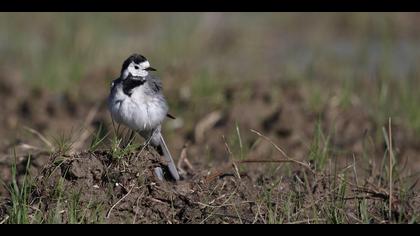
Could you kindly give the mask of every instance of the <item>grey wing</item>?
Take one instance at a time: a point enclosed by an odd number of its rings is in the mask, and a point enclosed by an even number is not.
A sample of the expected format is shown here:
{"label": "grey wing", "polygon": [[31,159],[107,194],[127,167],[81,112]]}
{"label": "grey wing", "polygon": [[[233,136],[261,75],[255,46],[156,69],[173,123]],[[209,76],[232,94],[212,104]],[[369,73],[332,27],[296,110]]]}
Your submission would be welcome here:
{"label": "grey wing", "polygon": [[[147,82],[148,83],[150,88],[151,88],[151,91],[161,99],[162,103],[165,107],[166,111],[167,112],[169,108],[168,107],[167,103],[163,94],[163,88],[161,80],[157,77],[152,75],[148,75]],[[167,114],[167,116],[173,119],[176,117],[171,116],[173,115]]]}
{"label": "grey wing", "polygon": [[161,80],[157,77],[152,75],[148,75],[147,82],[148,82],[150,87],[153,91],[153,92],[158,93],[162,91],[163,90],[163,86]]}

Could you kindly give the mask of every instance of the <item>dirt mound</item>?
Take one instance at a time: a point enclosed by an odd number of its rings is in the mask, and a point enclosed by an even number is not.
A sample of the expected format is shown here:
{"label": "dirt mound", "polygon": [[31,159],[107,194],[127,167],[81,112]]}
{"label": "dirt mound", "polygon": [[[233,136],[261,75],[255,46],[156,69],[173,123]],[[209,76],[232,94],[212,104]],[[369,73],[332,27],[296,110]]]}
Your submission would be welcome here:
{"label": "dirt mound", "polygon": [[[133,153],[123,159],[115,160],[109,152],[96,151],[94,152],[85,152],[72,156],[53,156],[36,180],[32,200],[40,211],[46,213],[39,218],[47,221],[52,211],[57,213],[56,220],[63,223],[86,222],[90,221],[112,223],[192,223],[204,222],[208,223],[239,222],[234,208],[228,205],[221,207],[222,212],[214,213],[219,207],[214,207],[225,201],[245,201],[250,198],[251,189],[246,189],[244,183],[237,182],[234,177],[229,177],[209,183],[205,182],[205,177],[199,173],[184,176],[184,180],[176,183],[170,181],[160,182],[153,174],[154,167],[162,164],[158,155],[153,152]],[[243,207],[239,210],[244,221],[252,221],[254,214],[249,207]],[[212,217],[213,214],[220,217]]]}

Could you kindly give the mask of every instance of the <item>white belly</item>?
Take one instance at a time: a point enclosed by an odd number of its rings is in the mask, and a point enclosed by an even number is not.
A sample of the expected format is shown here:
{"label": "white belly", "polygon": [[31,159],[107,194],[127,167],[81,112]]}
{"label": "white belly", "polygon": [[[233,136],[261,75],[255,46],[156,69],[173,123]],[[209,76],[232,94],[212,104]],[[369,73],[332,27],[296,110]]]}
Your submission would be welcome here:
{"label": "white belly", "polygon": [[128,96],[121,91],[123,90],[117,90],[115,94],[110,96],[109,106],[112,118],[117,122],[125,125],[134,130],[141,131],[148,130],[152,130],[158,127],[162,122],[166,116],[167,111],[161,103],[158,98],[154,98],[149,96],[145,96],[140,87],[131,96]]}

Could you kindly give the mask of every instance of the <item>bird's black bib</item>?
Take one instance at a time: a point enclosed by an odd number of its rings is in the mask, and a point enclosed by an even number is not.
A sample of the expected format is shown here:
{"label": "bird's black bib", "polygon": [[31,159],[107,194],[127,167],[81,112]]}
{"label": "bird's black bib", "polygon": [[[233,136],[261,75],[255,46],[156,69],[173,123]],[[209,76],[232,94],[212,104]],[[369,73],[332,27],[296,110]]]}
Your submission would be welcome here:
{"label": "bird's black bib", "polygon": [[125,93],[127,96],[131,96],[132,94],[132,89],[142,85],[147,81],[143,80],[140,80],[128,78],[122,81],[124,95]]}

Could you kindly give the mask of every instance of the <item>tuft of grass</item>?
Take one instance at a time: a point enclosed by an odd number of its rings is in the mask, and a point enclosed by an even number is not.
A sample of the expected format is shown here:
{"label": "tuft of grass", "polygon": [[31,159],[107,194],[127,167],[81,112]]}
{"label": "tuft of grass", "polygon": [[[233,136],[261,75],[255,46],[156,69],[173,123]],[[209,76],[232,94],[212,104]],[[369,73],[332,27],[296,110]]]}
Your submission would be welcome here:
{"label": "tuft of grass", "polygon": [[245,146],[244,147],[239,125],[236,121],[234,130],[235,129],[229,136],[228,140],[228,144],[233,155],[237,160],[244,160],[246,157],[249,150],[248,151],[248,147]]}
{"label": "tuft of grass", "polygon": [[12,176],[12,181],[11,186],[7,187],[10,194],[11,204],[11,208],[8,213],[9,217],[7,223],[14,224],[27,224],[31,222],[29,217],[30,207],[30,196],[32,189],[32,182],[29,175],[30,157],[28,159],[26,166],[26,170],[25,174],[21,183],[19,185],[17,178],[16,155],[15,151],[14,154],[15,159],[13,163],[11,168]]}
{"label": "tuft of grass", "polygon": [[56,187],[53,192],[52,197],[54,200],[55,205],[48,211],[47,212],[46,216],[45,223],[52,224],[56,224],[63,223],[63,220],[62,215],[64,212],[64,199],[63,199],[65,195],[64,188],[64,178],[60,178]]}
{"label": "tuft of grass", "polygon": [[320,120],[318,121],[315,127],[314,136],[314,138],[311,145],[310,144],[309,155],[309,160],[312,161],[314,166],[315,166],[315,170],[319,171],[323,170],[327,163],[327,161],[330,157],[330,137],[325,135],[322,129]]}
{"label": "tuft of grass", "polygon": [[80,201],[80,192],[73,192],[70,194],[70,198],[67,201],[67,213],[68,223],[71,224],[75,224],[82,223],[83,219],[81,206]]}
{"label": "tuft of grass", "polygon": [[[111,139],[111,153],[113,158],[119,160],[131,153],[137,150],[141,145],[134,142],[133,143],[134,137],[129,140],[127,144],[124,144],[124,138],[120,138],[116,136]],[[146,146],[142,147],[145,148],[145,147]]]}
{"label": "tuft of grass", "polygon": [[102,203],[96,202],[92,199],[86,204],[82,203],[80,198],[82,193],[75,191],[66,196],[66,203],[65,207],[67,214],[67,218],[65,223],[72,224],[82,224],[86,223],[90,224],[105,223],[105,211]]}
{"label": "tuft of grass", "polygon": [[100,145],[104,143],[104,142],[108,137],[110,133],[110,132],[105,133],[103,128],[103,124],[101,123],[96,133],[93,134],[91,142],[89,146],[89,150],[92,151],[97,150],[97,149]]}
{"label": "tuft of grass", "polygon": [[[330,187],[333,190],[331,194],[330,193],[330,198],[327,204],[325,215],[327,216],[327,222],[329,223],[338,224],[342,224],[346,222],[346,215],[345,200],[347,185],[345,181],[345,176],[343,175],[339,175],[338,178],[338,182],[338,186],[334,186],[337,184],[332,184],[334,185]],[[337,179],[337,178],[334,178],[334,183]]]}
{"label": "tuft of grass", "polygon": [[54,150],[62,154],[67,154],[72,148],[75,142],[75,139],[71,136],[73,135],[68,135],[63,132],[61,133],[55,137],[53,137],[53,143],[55,147]]}

